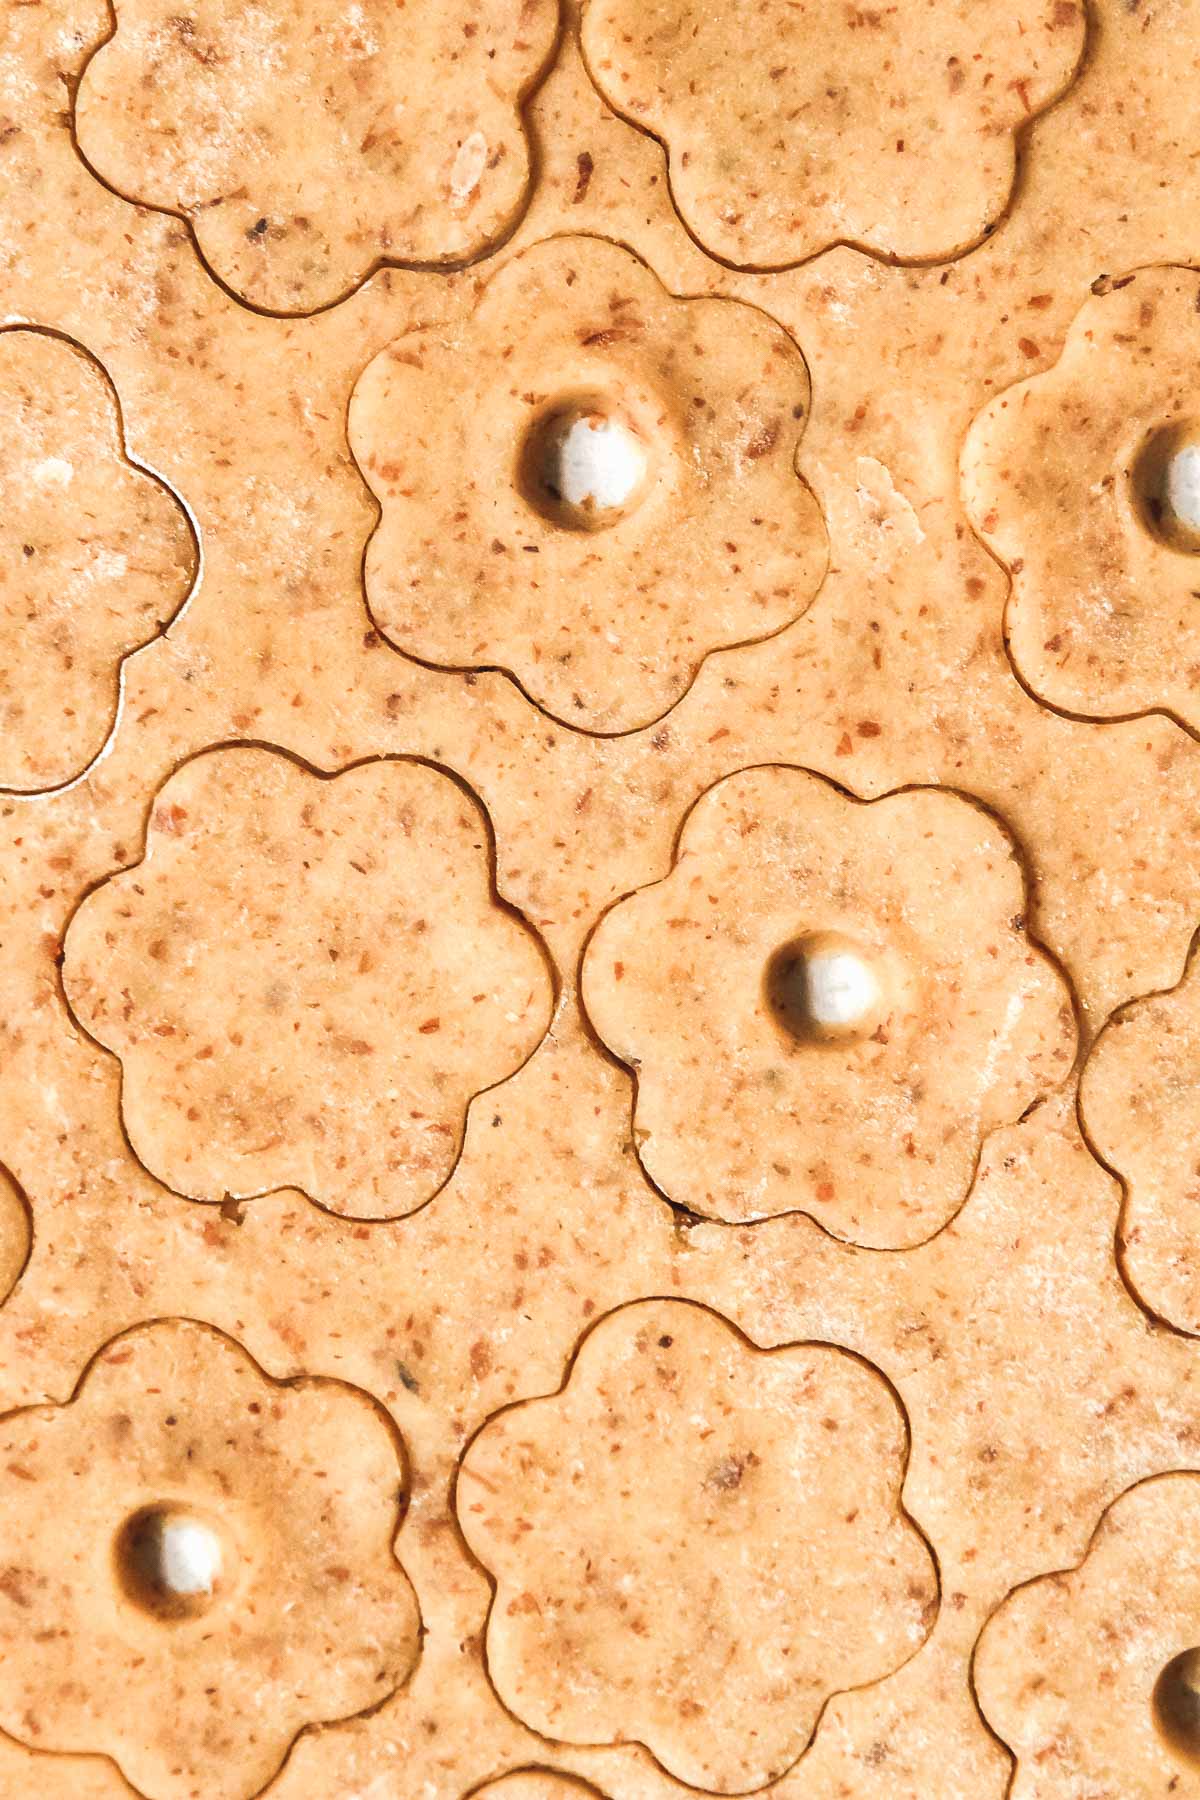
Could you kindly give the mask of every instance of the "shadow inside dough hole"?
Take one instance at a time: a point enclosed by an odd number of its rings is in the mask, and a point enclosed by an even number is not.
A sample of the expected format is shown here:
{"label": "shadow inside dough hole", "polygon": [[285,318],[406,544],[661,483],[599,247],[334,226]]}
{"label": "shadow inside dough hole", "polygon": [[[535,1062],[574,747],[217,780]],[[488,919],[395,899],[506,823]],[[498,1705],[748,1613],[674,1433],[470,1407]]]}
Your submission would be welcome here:
{"label": "shadow inside dough hole", "polygon": [[114,1565],[119,1587],[126,1597],[144,1612],[163,1622],[180,1622],[208,1614],[216,1603],[230,1592],[236,1576],[237,1555],[228,1533],[209,1515],[184,1504],[162,1501],[141,1506],[124,1520],[114,1540]]}
{"label": "shadow inside dough hole", "polygon": [[1158,428],[1147,436],[1137,453],[1129,473],[1136,516],[1151,534],[1170,549],[1194,555],[1200,554],[1200,419],[1191,418]]}

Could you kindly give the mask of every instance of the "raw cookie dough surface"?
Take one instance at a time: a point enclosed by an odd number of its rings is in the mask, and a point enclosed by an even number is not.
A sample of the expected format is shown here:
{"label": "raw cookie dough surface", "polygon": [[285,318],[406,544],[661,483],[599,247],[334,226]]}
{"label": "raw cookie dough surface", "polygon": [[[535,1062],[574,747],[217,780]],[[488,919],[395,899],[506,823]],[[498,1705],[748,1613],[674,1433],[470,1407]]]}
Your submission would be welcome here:
{"label": "raw cookie dough surface", "polygon": [[[32,352],[10,394],[0,471],[51,464],[4,491],[0,845],[0,1800],[668,1800],[749,1790],[795,1800],[1199,1800],[1189,1714],[1200,1634],[1191,1567],[1200,1428],[1189,950],[1200,916],[1200,755],[1191,727],[1189,449],[1200,181],[1194,0],[1041,8],[791,9],[797,53],[774,81],[767,14],[707,11],[647,53],[680,120],[637,116],[615,84],[662,13],[626,18],[606,72],[593,53],[602,10],[479,7],[337,8],[222,7],[46,0],[0,10],[0,353]],[[679,176],[695,119],[715,157],[720,222]],[[820,135],[846,153],[809,180]]]}

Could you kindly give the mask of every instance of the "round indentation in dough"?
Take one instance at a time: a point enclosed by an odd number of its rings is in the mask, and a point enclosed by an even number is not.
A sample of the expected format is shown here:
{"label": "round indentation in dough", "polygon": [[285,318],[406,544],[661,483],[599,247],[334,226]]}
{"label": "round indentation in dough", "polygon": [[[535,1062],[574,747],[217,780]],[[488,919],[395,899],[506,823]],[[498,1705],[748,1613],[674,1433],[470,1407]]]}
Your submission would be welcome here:
{"label": "round indentation in dough", "polygon": [[633,511],[644,496],[651,478],[652,459],[643,437],[618,409],[600,397],[585,397],[550,409],[532,423],[521,449],[519,481],[526,499],[544,518],[572,530],[597,531],[610,527]]}
{"label": "round indentation in dough", "polygon": [[837,931],[816,931],[788,941],[772,955],[763,980],[767,1004],[778,1023],[794,1037],[806,1043],[835,1045],[862,1042],[879,1030],[888,1009],[888,981],[877,956],[855,939]]}
{"label": "round indentation in dough", "polygon": [[1180,1760],[1193,1767],[1200,1768],[1200,1648],[1192,1647],[1174,1656],[1163,1668],[1155,1684],[1152,1700],[1154,1722],[1167,1746]]}
{"label": "round indentation in dough", "polygon": [[218,1597],[229,1591],[237,1560],[227,1534],[212,1517],[191,1507],[167,1501],[141,1506],[124,1521],[114,1541],[114,1559],[118,1582],[126,1596],[145,1611],[162,1620],[175,1621],[198,1617],[208,1612]]}
{"label": "round indentation in dough", "polygon": [[1137,513],[1150,531],[1170,548],[1195,555],[1200,553],[1200,421],[1192,419],[1171,424],[1151,432],[1138,452],[1130,474]]}

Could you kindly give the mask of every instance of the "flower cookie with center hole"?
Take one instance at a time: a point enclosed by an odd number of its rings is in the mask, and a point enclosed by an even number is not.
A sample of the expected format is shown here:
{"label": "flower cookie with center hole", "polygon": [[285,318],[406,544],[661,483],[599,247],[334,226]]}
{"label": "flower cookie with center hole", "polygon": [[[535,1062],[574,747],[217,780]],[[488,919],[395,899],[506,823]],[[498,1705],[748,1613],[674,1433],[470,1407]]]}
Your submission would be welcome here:
{"label": "flower cookie with center hole", "polygon": [[350,443],[382,511],[364,566],[373,622],[398,649],[439,666],[506,669],[534,702],[563,724],[614,734],[652,722],[680,699],[711,650],[770,635],[803,615],[824,576],[827,544],[819,507],[794,466],[810,391],[803,357],[783,329],[755,309],[730,299],[676,299],[629,251],[594,238],[545,241],[513,259],[484,286],[472,316],[446,326],[412,331],[378,356],[360,378],[350,408]]}
{"label": "flower cookie with center hole", "polygon": [[1200,961],[1194,949],[1184,978],[1174,989],[1135,1000],[1114,1015],[1098,1035],[1080,1079],[1080,1115],[1092,1145],[1125,1186],[1120,1234],[1125,1270],[1139,1296],[1150,1309],[1181,1329],[1200,1335]]}
{"label": "flower cookie with center hole", "polygon": [[0,331],[0,399],[6,424],[0,446],[0,788],[29,792],[55,787],[80,773],[101,750],[117,715],[120,664],[127,654],[153,639],[184,603],[197,571],[196,545],[186,513],[162,482],[128,460],[116,397],[101,367],[82,349],[45,330],[14,328]]}
{"label": "flower cookie with center hole", "polygon": [[155,0],[116,0],[114,32],[87,63],[76,97],[75,129],[82,154],[102,180],[139,204],[184,216],[212,273],[246,303],[278,313],[306,313],[332,304],[384,264],[453,265],[471,261],[502,241],[520,217],[529,188],[531,154],[519,107],[547,65],[557,32],[556,0],[361,0],[348,7],[333,0]]}
{"label": "flower cookie with center hole", "polygon": [[122,1060],[122,1115],[131,1146],[153,1175],[184,1196],[213,1202],[293,1185],[330,1211],[363,1218],[400,1217],[425,1203],[448,1178],[459,1153],[469,1101],[515,1072],[539,1043],[549,1023],[554,989],[539,939],[492,889],[490,829],[480,803],[448,773],[416,761],[379,759],[323,777],[276,751],[248,746],[206,751],[172,775],[151,807],[143,862],[108,879],[82,903],[65,936],[63,979],[68,1001],[85,1030]]}
{"label": "flower cookie with center hole", "polygon": [[1075,1051],[1074,1017],[1064,980],[1025,934],[1026,887],[1012,845],[990,815],[953,793],[909,789],[864,804],[803,769],[771,766],[728,776],[701,797],[685,821],[671,874],[614,905],[595,930],[582,965],[583,1002],[601,1039],[635,1074],[634,1140],[644,1168],[670,1201],[704,1217],[736,1224],[801,1209],[838,1237],[866,1246],[903,1247],[923,1241],[948,1221],[969,1192],[982,1139],[1068,1075]]}
{"label": "flower cookie with center hole", "polygon": [[176,1319],[138,1327],[105,1346],[68,1403],[18,1410],[0,1424],[0,1727],[38,1750],[105,1753],[148,1800],[248,1800],[271,1779],[304,1726],[349,1717],[383,1701],[408,1678],[418,1658],[421,1627],[416,1597],[392,1549],[408,1486],[402,1447],[384,1411],[365,1395],[331,1379],[270,1380],[236,1343],[210,1327]]}
{"label": "flower cookie with center hole", "polygon": [[490,1420],[466,1451],[457,1486],[457,1512],[468,1544],[496,1585],[485,1638],[489,1672],[502,1702],[525,1724],[551,1740],[580,1745],[639,1743],[677,1780],[716,1793],[737,1793],[776,1780],[805,1752],[830,1694],[887,1677],[920,1648],[937,1614],[937,1577],[929,1548],[900,1505],[908,1438],[901,1410],[881,1375],[854,1357],[823,1343],[759,1350],[721,1317],[693,1303],[649,1299],[608,1314],[584,1338],[563,1389],[548,1397],[519,1404]]}
{"label": "flower cookie with center hole", "polygon": [[1043,1576],[1010,1593],[981,1633],[974,1660],[975,1690],[986,1721],[1016,1757],[1010,1800],[1180,1800],[1200,1794],[1200,1474],[1173,1473],[1148,1479],[1124,1492],[1105,1512],[1084,1557],[1075,1568]]}
{"label": "flower cookie with center hole", "polygon": [[889,260],[916,262],[950,259],[984,238],[1005,213],[1015,184],[1017,133],[1067,89],[1079,65],[1086,35],[1082,0],[1020,0],[1003,7],[970,0],[927,0],[924,5],[870,10],[838,5],[796,5],[787,0],[713,7],[698,0],[586,0],[582,44],[593,79],[613,108],[666,146],[672,195],[687,227],[707,251],[738,267],[790,266],[844,241]]}
{"label": "flower cookie with center hole", "polygon": [[1075,319],[1057,365],[999,394],[975,421],[963,452],[964,498],[975,529],[1012,575],[1005,629],[1015,667],[1032,692],[1051,707],[1101,719],[1167,708],[1194,730],[1200,730],[1200,394],[1195,374],[1200,348],[1200,274],[1182,268],[1146,269],[1094,292]]}

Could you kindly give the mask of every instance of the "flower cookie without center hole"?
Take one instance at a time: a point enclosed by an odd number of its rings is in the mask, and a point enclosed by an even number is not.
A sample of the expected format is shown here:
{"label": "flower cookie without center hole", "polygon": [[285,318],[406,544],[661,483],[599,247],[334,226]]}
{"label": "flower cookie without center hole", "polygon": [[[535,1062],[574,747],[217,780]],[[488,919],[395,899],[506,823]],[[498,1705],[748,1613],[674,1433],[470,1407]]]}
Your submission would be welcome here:
{"label": "flower cookie without center hole", "polygon": [[948,1221],[967,1196],[982,1138],[1069,1074],[1076,1044],[1072,1010],[1063,978],[1024,934],[1025,884],[1010,842],[988,814],[954,794],[923,788],[860,803],[808,771],[774,765],[728,776],[701,797],[686,820],[671,875],[616,904],[598,925],[584,957],[581,993],[603,1043],[636,1072],[634,1136],[643,1167],[669,1200],[705,1217],[737,1224],[800,1209],[838,1237],[866,1246],[905,1247],[923,1241]]}
{"label": "flower cookie without center hole", "polygon": [[974,422],[961,463],[966,505],[976,530],[1012,575],[1005,630],[1014,664],[1033,694],[1051,706],[1088,717],[1109,718],[1167,708],[1194,730],[1200,730],[1200,535],[1200,273],[1161,267],[1115,281],[1089,298],[1073,323],[1057,365],[1001,393]]}
{"label": "flower cookie without center hole", "polygon": [[365,559],[366,596],[375,625],[396,647],[437,666],[503,668],[554,719],[581,730],[616,734],[652,722],[678,701],[711,650],[770,635],[804,614],[823,578],[828,551],[820,509],[794,468],[810,394],[806,368],[793,339],[758,310],[728,299],[676,299],[630,252],[599,239],[565,238],[539,244],[510,261],[483,289],[473,315],[450,326],[411,332],[377,357],[360,378],[350,408],[351,445],[383,514]]}
{"label": "flower cookie without center hole", "polygon": [[686,226],[707,251],[738,267],[790,266],[844,241],[891,261],[920,262],[953,258],[987,235],[1010,203],[1015,178],[1017,133],[1067,89],[1080,63],[1086,32],[1083,5],[1072,0],[1020,0],[1006,6],[951,0],[873,10],[847,5],[796,5],[784,0],[712,6],[697,0],[586,0],[582,25],[582,45],[594,81],[615,110],[666,145],[672,195]]}
{"label": "flower cookie without center hole", "polygon": [[323,778],[272,750],[246,746],[207,751],[175,772],[152,805],[143,862],[108,879],[84,901],[65,935],[63,981],[80,1024],[123,1063],[123,1117],[131,1145],[151,1173],[183,1196],[212,1201],[294,1185],[329,1210],[360,1218],[400,1217],[425,1203],[447,1179],[458,1157],[469,1100],[517,1071],[548,1027],[554,991],[536,934],[492,890],[490,832],[480,804],[444,771],[408,760],[378,760]]}
{"label": "flower cookie without center hole", "polygon": [[1146,1307],[1181,1329],[1200,1335],[1200,960],[1194,950],[1179,986],[1132,1001],[1109,1020],[1097,1037],[1080,1079],[1080,1114],[1091,1144],[1126,1187],[1120,1232],[1125,1271]]}
{"label": "flower cookie without center hole", "polygon": [[1074,1569],[1045,1575],[1011,1593],[987,1623],[974,1658],[975,1688],[985,1719],[1017,1759],[1009,1800],[1188,1800],[1200,1792],[1200,1474],[1185,1472],[1151,1478],[1127,1490],[1106,1511],[1082,1561]]}
{"label": "flower cookie without center hole", "polygon": [[210,1327],[178,1320],[137,1327],[102,1350],[69,1403],[19,1410],[0,1423],[0,1727],[37,1750],[104,1753],[148,1800],[249,1800],[271,1779],[304,1726],[351,1716],[382,1701],[409,1677],[419,1654],[420,1620],[414,1592],[392,1549],[408,1487],[401,1446],[383,1411],[359,1391],[330,1380],[272,1381],[236,1343]]}
{"label": "flower cookie without center hole", "polygon": [[186,512],[160,480],[129,462],[116,397],[101,367],[82,349],[45,330],[14,328],[0,331],[0,399],[6,424],[0,444],[0,788],[30,792],[56,787],[82,772],[102,748],[117,715],[120,664],[127,654],[153,639],[184,603],[195,577],[198,553]]}
{"label": "flower cookie without center hole", "polygon": [[641,1743],[678,1781],[719,1794],[751,1790],[778,1778],[804,1753],[830,1694],[887,1677],[921,1647],[937,1613],[937,1577],[927,1545],[900,1505],[908,1436],[899,1406],[881,1376],[857,1359],[827,1344],[801,1344],[763,1352],[705,1307],[650,1299],[611,1313],[587,1333],[561,1392],[510,1408],[487,1423],[465,1453],[457,1488],[457,1514],[469,1546],[496,1584],[485,1640],[489,1671],[501,1700],[526,1725],[552,1740],[573,1744]]}
{"label": "flower cookie without center hole", "polygon": [[381,264],[457,265],[481,256],[506,236],[521,215],[529,187],[529,146],[519,107],[547,65],[557,32],[556,0],[407,0],[363,0],[350,7],[328,0],[116,0],[114,32],[87,64],[77,92],[74,120],[79,146],[95,173],[133,202],[186,217],[207,265],[236,295],[255,307],[295,315],[326,307],[354,289]]}

